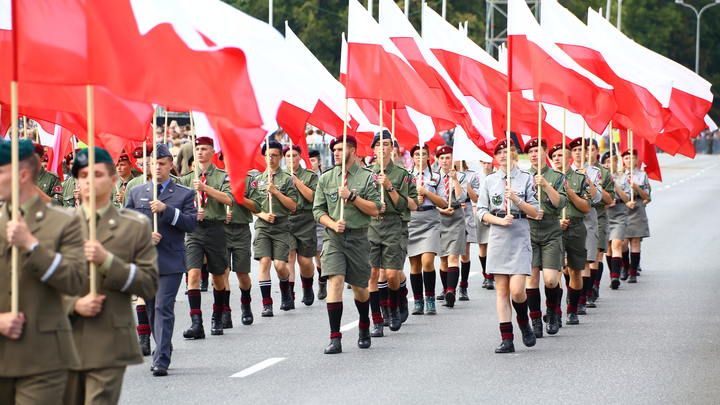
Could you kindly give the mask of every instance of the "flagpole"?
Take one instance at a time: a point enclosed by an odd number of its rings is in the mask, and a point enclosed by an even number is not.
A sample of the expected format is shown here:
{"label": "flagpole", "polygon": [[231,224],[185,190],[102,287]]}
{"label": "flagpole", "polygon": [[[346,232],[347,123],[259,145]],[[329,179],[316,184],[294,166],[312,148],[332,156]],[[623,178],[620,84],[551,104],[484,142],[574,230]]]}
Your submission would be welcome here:
{"label": "flagpole", "polygon": [[293,141],[291,137],[289,137],[290,146],[289,149],[291,156],[291,160],[289,165],[290,171],[291,176],[294,176],[294,160],[292,156],[293,156],[294,152],[293,145]]}
{"label": "flagpole", "polygon": [[443,0],[442,3],[442,18],[445,19],[446,19],[446,12],[447,4],[447,0]]}
{"label": "flagpole", "polygon": [[[562,126],[562,151],[563,155],[562,166],[563,176],[567,176],[566,171],[567,171],[566,164],[566,140],[565,142],[566,134],[566,111],[563,107]],[[566,218],[566,207],[563,207],[562,214],[562,219],[565,220]]]}
{"label": "flagpole", "polygon": [[[384,159],[383,134],[384,130],[383,123],[383,101],[381,98],[379,101],[379,126],[380,131],[379,142],[381,146],[378,158],[379,158],[380,168],[380,174],[384,174]],[[381,205],[385,203],[384,192],[384,187],[381,183],[380,188],[380,201]]]}
{"label": "flagpole", "polygon": [[143,184],[144,186],[147,182],[147,173],[148,169],[147,160],[147,142],[145,139],[143,142]]}
{"label": "flagpole", "polygon": [[583,120],[582,134],[581,141],[581,158],[580,165],[579,169],[584,169],[585,165],[585,150],[586,152],[585,143],[586,128],[586,124]]}
{"label": "flagpole", "polygon": [[632,130],[628,128],[627,133],[630,155],[630,161],[629,174],[630,184],[631,202],[634,202],[634,178],[634,159],[635,159],[633,147],[634,147],[633,142],[634,144],[633,134]]}
{"label": "flagpole", "polygon": [[[347,172],[346,161],[347,154],[346,153],[347,141],[348,113],[348,99],[349,98],[345,97],[344,110],[344,120],[342,146],[343,144],[343,155],[341,160],[341,164],[342,186],[344,187],[346,186],[345,181]],[[340,205],[340,216],[339,220],[344,220],[344,208],[347,201],[345,198]]]}
{"label": "flagpole", "polygon": [[610,121],[609,126],[609,149],[610,165],[611,175],[615,175],[613,156],[613,136],[612,121]]}
{"label": "flagpole", "polygon": [[395,135],[394,137],[395,131],[395,106],[393,103],[393,107],[391,110],[391,132],[392,154],[392,161],[394,162],[397,157],[395,153]]}
{"label": "flagpole", "polygon": [[[506,150],[507,154],[506,165],[506,187],[509,188],[511,187],[511,181],[510,177],[511,167],[511,153],[510,149],[511,145],[511,138],[510,134],[511,126],[511,93],[512,92],[508,91],[507,96],[507,117],[506,140]],[[510,203],[509,199],[506,199],[506,215],[510,215]]]}
{"label": "flagpole", "polygon": [[[537,160],[538,170],[538,174],[542,176],[542,161],[543,157],[542,136],[542,103],[538,102],[538,155]],[[538,196],[537,198],[540,203],[542,200],[542,187],[538,184]]]}
{"label": "flagpole", "polygon": [[407,16],[405,17],[409,17],[409,5],[410,1],[409,0],[405,0],[404,3],[404,14]]}
{"label": "flagpole", "polygon": [[[196,182],[199,178],[199,172],[198,174],[199,165],[197,159],[197,154],[195,148],[195,144],[196,138],[194,120],[192,111],[190,111],[189,116],[191,131],[191,139],[193,150],[193,167],[194,179]],[[196,205],[197,209],[202,208],[202,201],[200,197],[200,193],[196,192]]]}
{"label": "flagpole", "polygon": [[[11,83],[11,158],[12,183],[11,184],[11,219],[16,222],[20,217],[19,202],[19,145],[18,122],[19,117],[18,110],[18,83],[14,79]],[[17,316],[19,308],[19,276],[18,272],[19,266],[19,251],[17,246],[12,245],[11,252],[11,313]]]}
{"label": "flagpole", "polygon": [[266,136],[265,141],[265,149],[266,171],[267,185],[266,187],[268,191],[268,197],[267,195],[268,203],[268,211],[271,215],[273,213],[272,204],[272,196],[269,190],[269,186],[272,182],[271,180],[270,163],[270,159],[268,154],[269,152],[269,136]]}
{"label": "flagpole", "polygon": [[[156,168],[157,166],[157,135],[156,131],[157,127],[156,120],[157,122],[157,110],[154,106],[152,127],[153,131],[152,144],[153,148],[152,155],[152,161],[151,170],[153,182],[152,187],[153,201],[156,201],[158,198],[158,189]],[[158,232],[158,216],[157,212],[153,212],[153,232]],[[165,116],[167,120],[167,113]]]}
{"label": "flagpole", "polygon": [[164,119],[164,126],[163,143],[167,146],[168,123],[168,110],[166,106],[165,110]]}
{"label": "flagpole", "polygon": [[[94,90],[92,85],[86,85],[87,122],[88,146],[88,170],[89,192],[89,209],[90,213],[89,224],[89,241],[96,241],[96,200],[95,177],[95,145],[94,122]],[[95,263],[89,262],[90,272],[90,296],[97,296],[97,273]]]}

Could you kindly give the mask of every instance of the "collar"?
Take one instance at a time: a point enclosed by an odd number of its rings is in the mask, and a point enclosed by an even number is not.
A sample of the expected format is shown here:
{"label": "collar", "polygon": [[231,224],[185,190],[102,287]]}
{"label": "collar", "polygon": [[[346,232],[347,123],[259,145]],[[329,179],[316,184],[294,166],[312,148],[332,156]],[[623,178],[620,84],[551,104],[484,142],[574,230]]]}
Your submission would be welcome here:
{"label": "collar", "polygon": [[172,180],[172,178],[168,177],[169,178],[165,181],[161,183],[158,184],[161,186],[162,186],[163,190],[167,189],[167,187]]}
{"label": "collar", "polygon": [[[346,170],[349,175],[355,175],[360,168],[358,164],[357,163],[353,163],[352,165],[346,167]],[[341,170],[338,170],[338,174],[339,176],[343,173],[342,172],[341,166],[336,166],[336,167]]]}
{"label": "collar", "polygon": [[[107,212],[112,204],[108,202],[105,206],[96,210],[96,212],[99,218],[102,218]],[[83,204],[82,207],[84,213],[86,218],[89,218],[90,214],[90,212],[89,205]]]}
{"label": "collar", "polygon": [[25,203],[21,204],[20,208],[22,212],[29,212],[31,207],[36,203],[40,196],[36,193],[31,197]]}
{"label": "collar", "polygon": [[200,170],[199,175],[201,175],[204,173],[206,176],[211,175],[212,175],[215,170],[215,165],[211,163],[205,171],[201,171]]}
{"label": "collar", "polygon": [[[513,178],[517,176],[517,174],[521,171],[515,166],[513,166],[510,173],[510,177]],[[505,172],[505,168],[504,167],[497,170],[502,173],[502,178],[507,178],[507,176]]]}
{"label": "collar", "polygon": [[[390,161],[386,164],[385,171],[387,173],[392,172],[395,166],[394,162]],[[378,162],[377,162],[373,164],[372,168],[373,172],[378,172],[378,174],[380,170],[380,166]]]}

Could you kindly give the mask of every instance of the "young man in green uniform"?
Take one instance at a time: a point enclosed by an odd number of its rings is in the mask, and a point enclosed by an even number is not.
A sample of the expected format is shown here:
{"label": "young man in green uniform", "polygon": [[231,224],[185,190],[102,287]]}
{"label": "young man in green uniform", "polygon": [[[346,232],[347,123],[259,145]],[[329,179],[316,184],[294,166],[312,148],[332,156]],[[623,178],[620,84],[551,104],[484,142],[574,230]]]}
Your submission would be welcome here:
{"label": "young man in green uniform", "polygon": [[563,246],[569,280],[568,287],[567,324],[571,325],[578,324],[577,309],[582,287],[582,272],[585,267],[587,252],[585,246],[586,235],[587,231],[583,222],[585,214],[590,213],[590,192],[586,176],[572,169],[570,165],[570,151],[559,144],[552,148],[550,156],[556,168],[566,167],[564,189],[568,199],[568,203],[561,214],[560,225],[563,232]]}
{"label": "young man in green uniform", "polygon": [[[543,337],[543,323],[541,318],[540,275],[542,270],[545,291],[547,312],[546,321],[548,334],[555,335],[559,329],[559,322],[557,316],[562,288],[560,284],[563,259],[562,254],[562,232],[559,221],[562,209],[567,203],[567,196],[563,186],[565,178],[563,174],[547,166],[545,162],[545,150],[548,148],[544,139],[539,147],[537,137],[525,143],[525,151],[528,155],[532,166],[529,171],[533,176],[540,199],[541,208],[543,215],[541,219],[533,219],[529,220],[532,248],[533,252],[531,277],[526,280],[526,291],[533,331],[537,339]],[[538,171],[538,161],[541,167]]]}
{"label": "young man in green uniform", "polygon": [[[345,146],[340,138],[332,141],[329,148],[333,151],[335,167],[327,171],[321,176],[315,195],[313,210],[314,218],[326,227],[324,238],[322,256],[322,275],[328,277],[327,308],[330,326],[330,343],[325,349],[325,354],[334,354],[342,352],[340,325],[343,311],[342,293],[346,282],[351,285],[359,315],[359,332],[358,347],[369,348],[371,344],[370,331],[368,281],[370,277],[370,265],[368,261],[370,250],[367,231],[371,218],[382,214],[378,190],[371,171],[360,167],[356,156],[357,142],[353,136],[347,136]],[[347,173],[342,173],[342,163],[344,159]]]}
{"label": "young man in green uniform", "polygon": [[[408,234],[407,223],[403,221],[403,214],[407,213],[406,218],[409,222],[409,211],[417,209],[417,193],[414,189],[414,196],[410,196],[410,175],[406,170],[392,162],[393,142],[389,131],[385,130],[375,136],[371,146],[375,151],[376,161],[370,168],[373,173],[373,177],[382,188],[380,192],[384,193],[384,212],[380,215],[372,218],[368,232],[368,239],[370,243],[370,256],[371,274],[369,291],[374,292],[378,290],[378,281],[386,278],[388,286],[389,312],[389,326],[391,331],[396,331],[400,329],[402,321],[399,310],[400,296],[400,284],[404,277],[402,271],[407,253]],[[377,336],[382,336],[382,322],[374,322],[375,328],[380,328],[379,332],[374,329],[373,334]],[[379,157],[382,152],[384,159],[384,171],[381,171]]]}
{"label": "young man in green uniform", "polygon": [[292,171],[287,170],[298,193],[297,208],[289,217],[290,225],[290,249],[289,258],[290,286],[292,297],[294,302],[295,261],[299,264],[303,296],[302,301],[307,307],[314,303],[313,279],[314,273],[313,259],[316,255],[317,241],[316,223],[312,213],[312,208],[315,189],[317,188],[318,178],[314,171],[302,168],[299,163],[301,159],[301,150],[299,146],[295,145],[291,148],[287,146],[282,150],[288,167],[292,167]]}
{"label": "young man in green uniform", "polygon": [[259,205],[256,215],[259,219],[255,224],[255,238],[253,243],[254,259],[259,261],[259,274],[258,279],[263,300],[263,306],[262,317],[273,317],[273,303],[271,295],[271,289],[270,268],[273,263],[280,280],[281,300],[280,310],[287,311],[295,308],[290,290],[288,262],[290,243],[290,225],[288,216],[297,209],[298,191],[293,185],[292,178],[280,168],[283,146],[274,140],[263,145],[262,154],[268,157],[269,169],[257,175],[251,184],[253,198]]}
{"label": "young man in green uniform", "polygon": [[42,162],[47,162],[48,157],[43,146],[36,143],[34,145],[34,151],[39,157],[41,164],[38,175],[36,180],[36,184],[44,194],[50,198],[53,205],[60,206],[62,205],[62,186],[58,177],[55,173],[47,171],[43,166]]}
{"label": "young man in green uniform", "polygon": [[128,154],[123,153],[120,156],[116,164],[116,169],[118,177],[118,180],[115,186],[113,197],[113,203],[118,209],[124,205],[125,193],[129,191],[128,186],[131,180],[135,178],[132,171],[132,166],[130,162]]}
{"label": "young man in green uniform", "polygon": [[[68,172],[65,179],[61,184],[62,206],[67,207],[75,207],[79,205],[80,201],[78,187],[77,189],[75,178]],[[74,155],[75,154],[71,153],[65,156],[64,161],[65,165],[72,165],[74,159]],[[78,148],[75,153],[79,152]]]}
{"label": "young man in green uniform", "polygon": [[225,271],[227,267],[224,225],[226,218],[226,206],[231,205],[233,199],[230,189],[229,179],[225,172],[211,163],[214,152],[214,141],[208,137],[200,137],[195,140],[195,169],[181,178],[178,183],[196,190],[198,209],[198,225],[193,232],[187,234],[185,242],[188,277],[188,299],[190,306],[191,327],[184,332],[184,337],[190,339],[201,339],[205,337],[202,318],[200,289],[201,269],[203,265],[203,259],[207,258],[207,270],[212,276],[214,301],[211,328],[211,335],[223,335],[222,312],[225,293]]}

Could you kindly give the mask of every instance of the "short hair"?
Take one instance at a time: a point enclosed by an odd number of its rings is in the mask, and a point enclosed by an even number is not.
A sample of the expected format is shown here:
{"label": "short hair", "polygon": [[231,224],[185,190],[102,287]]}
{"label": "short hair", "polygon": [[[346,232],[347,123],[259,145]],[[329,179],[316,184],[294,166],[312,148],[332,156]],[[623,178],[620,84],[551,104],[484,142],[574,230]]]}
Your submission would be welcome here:
{"label": "short hair", "polygon": [[32,179],[36,179],[39,175],[41,164],[38,154],[33,154],[25,159],[21,160],[19,166],[21,169],[25,169],[29,170]]}

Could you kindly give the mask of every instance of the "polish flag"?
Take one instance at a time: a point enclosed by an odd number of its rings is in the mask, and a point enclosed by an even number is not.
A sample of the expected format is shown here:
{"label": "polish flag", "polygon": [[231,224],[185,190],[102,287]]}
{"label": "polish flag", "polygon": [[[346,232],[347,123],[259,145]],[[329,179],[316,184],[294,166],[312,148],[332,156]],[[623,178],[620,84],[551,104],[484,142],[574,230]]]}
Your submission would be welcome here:
{"label": "polish flag", "polygon": [[[471,109],[482,122],[488,121],[482,117],[490,116],[490,122],[485,124],[491,128],[495,137],[504,139],[507,125],[507,102],[508,80],[504,66],[487,53],[464,34],[446,21],[428,6],[424,4],[423,9],[422,37],[425,43],[432,51],[442,66],[465,97]],[[513,93],[511,97],[511,129],[516,132],[529,133],[536,124],[538,103],[525,100],[520,93]]]}
{"label": "polish flag", "polygon": [[[640,45],[628,38],[605,20],[596,12],[588,10],[588,26],[594,35],[600,35],[618,46],[626,47],[631,50],[634,59],[672,81],[672,90],[669,103],[669,109],[678,121],[675,125],[676,130],[681,126],[687,129],[690,137],[696,137],[705,127],[704,118],[711,107],[713,98],[709,82],[685,67],[663,56]],[[670,131],[674,128],[665,127]]]}
{"label": "polish flag", "polygon": [[408,106],[435,119],[437,131],[455,128],[455,118],[444,100],[440,99],[425,83],[418,73],[413,69],[397,47],[383,33],[378,24],[357,0],[349,0],[348,23],[348,46],[346,87],[348,97],[361,99],[380,100],[389,103],[395,103],[396,108]]}
{"label": "polish flag", "polygon": [[484,146],[485,142],[494,139],[491,128],[481,123],[473,113],[463,94],[454,83],[441,64],[410,23],[400,8],[391,0],[380,0],[379,9],[380,25],[386,34],[403,54],[410,64],[435,95],[438,100],[442,100],[454,114],[456,123],[465,129],[465,134],[480,146]]}
{"label": "polish flag", "polygon": [[612,41],[603,35],[593,35],[588,27],[555,0],[546,0],[541,3],[541,26],[547,36],[580,65],[609,84],[613,86],[618,109],[613,118],[613,126],[633,129],[635,133],[643,135],[652,142],[657,134],[662,130],[669,116],[662,110],[669,105],[672,82],[655,73],[651,66],[642,65],[634,56],[631,48],[621,42]]}
{"label": "polish flag", "polygon": [[548,38],[538,24],[524,0],[508,0],[508,24],[509,74],[512,91],[532,89],[536,98],[543,102],[560,106],[583,116],[590,127],[596,132],[600,132],[605,128],[617,109],[612,87],[579,65]]}
{"label": "polish flag", "polygon": [[[639,167],[641,167],[647,174],[650,179],[658,181],[662,181],[662,175],[660,166],[658,161],[655,147],[646,140],[641,137],[634,136],[633,143],[633,147],[637,152],[637,158],[640,163]],[[625,151],[629,149],[628,145],[629,139],[627,135],[627,131],[622,129],[619,131],[620,135],[620,147],[621,151]]]}

